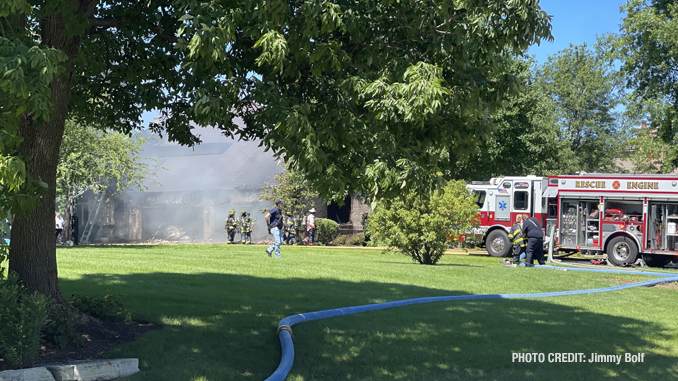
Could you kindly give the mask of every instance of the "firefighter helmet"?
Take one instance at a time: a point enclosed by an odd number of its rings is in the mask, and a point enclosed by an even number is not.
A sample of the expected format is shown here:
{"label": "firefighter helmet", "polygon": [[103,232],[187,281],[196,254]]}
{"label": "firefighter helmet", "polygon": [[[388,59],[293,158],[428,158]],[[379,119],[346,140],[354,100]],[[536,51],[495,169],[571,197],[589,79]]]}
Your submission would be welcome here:
{"label": "firefighter helmet", "polygon": [[229,215],[231,215],[235,214],[236,210],[235,209],[231,209],[229,212]]}

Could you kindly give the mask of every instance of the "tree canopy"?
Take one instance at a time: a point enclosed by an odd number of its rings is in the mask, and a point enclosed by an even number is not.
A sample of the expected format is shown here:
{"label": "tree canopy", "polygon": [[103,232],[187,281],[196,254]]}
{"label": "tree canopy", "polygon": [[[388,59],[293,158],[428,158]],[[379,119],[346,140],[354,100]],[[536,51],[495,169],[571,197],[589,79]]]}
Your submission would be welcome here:
{"label": "tree canopy", "polygon": [[80,125],[67,121],[63,140],[60,151],[57,173],[57,194],[66,198],[79,196],[89,190],[97,192],[110,188],[119,193],[133,185],[141,191],[145,189],[145,181],[154,176],[158,166],[153,159],[141,156],[143,145],[148,139],[140,137],[138,133],[131,136],[115,132],[101,131],[93,127]]}
{"label": "tree canopy", "polygon": [[561,133],[558,127],[554,104],[549,97],[545,95],[538,83],[537,66],[532,59],[515,58],[513,62],[511,71],[515,73],[520,89],[519,93],[508,97],[503,108],[492,114],[491,122],[496,131],[478,144],[473,155],[458,161],[454,169],[456,177],[468,180],[486,180],[492,177],[506,175],[525,175],[529,174],[542,175],[561,173],[563,148]]}
{"label": "tree canopy", "polygon": [[[278,184],[272,184],[266,183],[261,186],[262,194],[259,198],[261,200],[270,201],[272,206],[277,199],[284,200],[284,210],[291,213],[298,219],[302,217],[315,203],[315,199],[319,196],[309,186],[307,179],[300,173],[295,170],[286,170],[275,175],[274,179]],[[269,212],[267,210],[263,211],[261,212]]]}
{"label": "tree canopy", "polygon": [[605,35],[595,46],[574,45],[549,57],[543,65],[536,65],[533,60],[515,59],[512,66],[520,87],[520,93],[507,97],[503,108],[490,116],[496,132],[476,146],[475,154],[457,162],[456,170],[460,177],[469,180],[489,179],[494,176],[536,174],[543,175],[569,173],[580,171],[620,171],[616,159],[625,158],[632,133],[631,128],[639,119],[636,107],[623,111],[626,100],[623,84],[623,73],[617,69],[612,55],[614,38]]}
{"label": "tree canopy", "polygon": [[[142,112],[159,108],[165,117],[151,129],[167,134],[170,140],[192,145],[200,140],[191,133],[192,125],[213,126],[234,137],[260,139],[292,167],[304,173],[324,199],[360,190],[371,197],[393,196],[411,189],[429,190],[451,176],[448,170],[457,157],[464,157],[479,138],[493,131],[483,122],[517,86],[508,68],[509,59],[550,35],[550,17],[532,0],[432,0],[341,2],[323,0],[223,1],[162,0],[108,2],[93,0],[10,0],[0,3],[0,79],[0,108],[10,127],[3,127],[13,141],[6,152],[3,147],[3,164],[15,157],[26,166],[26,178],[44,181],[47,189],[32,211],[14,221],[9,265],[29,288],[59,298],[55,250],[47,235],[52,230],[58,156],[66,119],[128,132],[141,125]],[[11,178],[22,165],[5,165]],[[244,129],[232,122],[236,115],[245,119]]]}
{"label": "tree canopy", "polygon": [[555,121],[559,131],[559,142],[562,146],[561,157],[561,170],[565,172],[584,171],[593,172],[614,169],[614,160],[619,153],[626,130],[625,120],[617,109],[623,98],[623,77],[608,57],[602,42],[591,48],[586,45],[571,46],[549,58],[546,64],[541,67],[538,74],[538,80],[544,94],[553,104]]}
{"label": "tree canopy", "polygon": [[256,56],[261,80],[253,76],[250,82],[254,89],[246,100],[254,103],[244,117],[248,124],[265,130],[264,141],[295,168],[305,173],[323,198],[359,191],[369,198],[392,197],[414,189],[426,191],[453,177],[450,167],[459,159],[468,156],[481,138],[489,136],[494,129],[488,118],[508,95],[517,91],[516,80],[509,69],[512,57],[525,51],[528,46],[550,36],[550,18],[533,1],[412,1],[408,2],[384,1],[341,4],[304,2],[292,7],[282,7],[257,43],[263,53]]}
{"label": "tree canopy", "polygon": [[643,131],[635,142],[638,149],[637,158],[643,164],[639,168],[644,171],[653,171],[670,172],[678,166],[678,150],[675,143],[678,132],[678,8],[674,1],[660,0],[630,0],[621,8],[626,14],[621,27],[621,35],[618,41],[619,56],[623,63],[623,69],[627,75],[627,87],[632,90],[632,94],[637,107],[649,118],[652,131]]}

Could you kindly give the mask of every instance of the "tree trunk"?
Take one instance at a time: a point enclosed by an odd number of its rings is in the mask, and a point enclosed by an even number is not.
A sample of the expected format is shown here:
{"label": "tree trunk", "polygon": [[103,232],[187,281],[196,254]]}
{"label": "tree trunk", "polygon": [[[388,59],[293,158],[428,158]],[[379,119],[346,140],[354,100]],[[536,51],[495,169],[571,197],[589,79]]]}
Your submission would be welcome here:
{"label": "tree trunk", "polygon": [[[19,135],[24,139],[19,147],[19,151],[31,159],[27,167],[27,173],[35,179],[40,179],[48,184],[47,192],[38,199],[38,206],[27,215],[16,217],[13,225],[9,257],[9,269],[18,273],[19,277],[28,289],[62,300],[63,298],[59,289],[57,275],[55,235],[55,220],[56,168],[60,143],[64,125],[64,119],[54,115],[51,121],[35,127],[33,121],[23,117],[19,129]],[[63,83],[52,83],[52,99],[64,88]]]}
{"label": "tree trunk", "polygon": [[49,122],[40,123],[33,120],[32,115],[22,115],[18,133],[23,139],[17,150],[29,158],[26,168],[28,174],[35,179],[40,179],[48,184],[47,192],[38,199],[38,206],[25,216],[17,216],[13,223],[9,259],[9,270],[18,273],[20,279],[28,289],[54,298],[58,302],[64,302],[58,283],[55,238],[55,219],[56,173],[59,151],[62,140],[70,95],[73,68],[72,61],[78,50],[80,38],[76,37],[66,37],[64,33],[64,22],[62,14],[52,14],[41,20],[42,34],[42,43],[62,51],[68,56],[65,73],[54,79],[51,85],[51,97],[54,108]]}

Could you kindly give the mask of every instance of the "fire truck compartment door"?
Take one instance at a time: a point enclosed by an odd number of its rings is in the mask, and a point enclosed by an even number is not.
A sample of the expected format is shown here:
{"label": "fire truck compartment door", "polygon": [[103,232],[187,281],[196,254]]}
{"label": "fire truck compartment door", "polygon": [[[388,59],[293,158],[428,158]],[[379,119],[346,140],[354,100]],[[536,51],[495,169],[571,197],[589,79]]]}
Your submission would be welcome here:
{"label": "fire truck compartment door", "polygon": [[511,199],[511,195],[497,195],[496,197],[495,220],[504,221],[510,221]]}
{"label": "fire truck compartment door", "polygon": [[553,198],[557,197],[558,193],[558,188],[556,187],[547,187],[545,191],[542,196],[543,197],[549,198]]}

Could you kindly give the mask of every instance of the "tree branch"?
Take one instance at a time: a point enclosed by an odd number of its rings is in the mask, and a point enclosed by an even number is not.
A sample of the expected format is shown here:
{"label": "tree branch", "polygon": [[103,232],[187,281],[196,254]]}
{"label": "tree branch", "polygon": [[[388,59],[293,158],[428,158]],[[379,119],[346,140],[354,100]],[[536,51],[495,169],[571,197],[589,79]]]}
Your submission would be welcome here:
{"label": "tree branch", "polygon": [[159,37],[164,40],[173,43],[177,43],[179,39],[175,36],[168,35],[160,32],[160,30],[157,26],[153,25],[150,25],[149,28],[152,31]]}
{"label": "tree branch", "polygon": [[419,33],[411,37],[404,39],[396,41],[386,41],[387,45],[395,44],[412,40],[420,37],[435,31],[438,32],[438,29],[456,20],[460,17],[466,15],[466,12],[462,12],[452,17],[446,21],[432,28],[425,31]]}
{"label": "tree branch", "polygon": [[90,26],[94,28],[101,29],[107,29],[120,26],[126,24],[131,23],[132,19],[125,17],[119,18],[90,18]]}
{"label": "tree branch", "polygon": [[[122,17],[118,18],[90,18],[90,26],[97,29],[99,31],[117,27],[127,24],[131,23],[134,19],[126,17]],[[148,26],[148,29],[156,34],[160,38],[166,41],[173,43],[177,43],[179,39],[175,36],[165,34],[161,32],[159,27],[153,24]]]}

